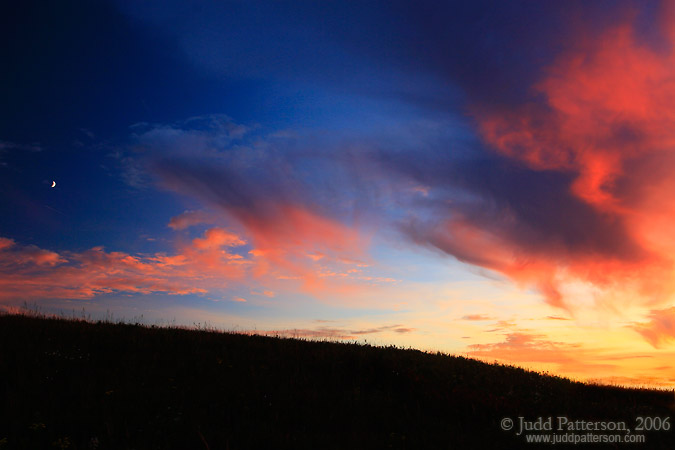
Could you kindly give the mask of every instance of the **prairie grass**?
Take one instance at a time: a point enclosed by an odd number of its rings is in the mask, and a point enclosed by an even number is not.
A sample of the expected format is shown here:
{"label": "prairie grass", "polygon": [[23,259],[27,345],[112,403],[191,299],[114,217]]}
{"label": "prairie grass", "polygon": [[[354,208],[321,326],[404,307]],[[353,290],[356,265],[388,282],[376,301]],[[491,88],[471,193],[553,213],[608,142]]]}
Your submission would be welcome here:
{"label": "prairie grass", "polygon": [[[666,417],[672,415],[673,392],[591,385],[499,364],[490,364],[458,356],[407,349],[220,332],[203,325],[192,328],[91,320],[86,317],[65,319],[22,315],[0,315],[0,449],[268,449],[291,448],[332,449],[385,448],[418,449],[483,448],[537,448],[499,427],[501,418],[565,416],[573,420],[625,420],[631,427],[637,416]],[[634,448],[674,448],[674,431],[647,432],[647,442]]]}

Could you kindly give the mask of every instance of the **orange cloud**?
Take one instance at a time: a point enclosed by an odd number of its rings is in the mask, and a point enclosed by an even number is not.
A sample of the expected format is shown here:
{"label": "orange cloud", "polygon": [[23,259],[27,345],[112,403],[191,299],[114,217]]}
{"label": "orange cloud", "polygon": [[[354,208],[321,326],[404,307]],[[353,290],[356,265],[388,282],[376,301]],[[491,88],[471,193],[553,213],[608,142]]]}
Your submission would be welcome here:
{"label": "orange cloud", "polygon": [[466,315],[461,318],[462,320],[477,321],[483,321],[494,320],[494,318],[484,314],[469,314],[471,315]]}
{"label": "orange cloud", "polygon": [[171,218],[168,226],[175,230],[182,230],[197,225],[207,223],[213,223],[214,219],[211,214],[203,211],[185,211],[185,212],[177,216]]}
{"label": "orange cloud", "polygon": [[[360,259],[366,243],[355,230],[298,206],[278,206],[277,215],[248,216],[242,221],[252,249],[233,253],[232,248],[246,246],[247,242],[238,235],[226,229],[214,227],[205,231],[202,236],[178,245],[176,254],[157,253],[148,255],[133,255],[122,252],[108,252],[99,246],[81,253],[68,252],[61,254],[33,246],[21,246],[6,238],[0,238],[0,300],[54,298],[83,299],[114,292],[147,294],[152,293],[184,294],[199,293],[203,294],[226,287],[232,282],[248,283],[262,281],[279,289],[301,289],[315,295],[358,292],[385,281],[362,276],[359,272],[349,271],[352,266],[364,266]],[[275,291],[265,289],[259,295],[274,297]],[[321,254],[322,258],[312,258],[317,254]]]}
{"label": "orange cloud", "polygon": [[33,246],[21,246],[6,238],[0,238],[0,300],[20,300],[57,298],[84,299],[107,293],[116,292],[149,294],[154,293],[181,294],[203,293],[226,286],[229,281],[242,278],[245,273],[243,267],[246,263],[238,255],[227,252],[227,247],[243,245],[243,241],[225,230],[211,229],[206,232],[204,238],[197,239],[179,254],[169,256],[160,253],[152,255],[132,255],[122,252],[107,252],[101,247],[95,247],[81,253],[68,253],[60,254]]}
{"label": "orange cloud", "polygon": [[675,340],[675,307],[662,310],[652,310],[648,316],[651,321],[644,323],[637,323],[633,325],[633,329],[639,333],[655,348],[660,348],[667,343]]}
{"label": "orange cloud", "polygon": [[[559,289],[562,282],[576,280],[591,283],[602,289],[629,289],[652,304],[661,304],[669,299],[675,291],[672,274],[675,269],[675,234],[671,225],[675,219],[675,183],[671,175],[675,169],[675,61],[674,14],[664,14],[661,35],[665,42],[662,47],[640,40],[631,20],[599,33],[581,32],[569,42],[568,49],[543,71],[540,80],[532,86],[532,101],[507,108],[476,105],[474,112],[483,139],[494,150],[539,172],[556,172],[571,175],[570,194],[595,210],[606,226],[608,235],[614,232],[609,227],[622,230],[634,248],[626,253],[621,251],[622,242],[613,243],[615,251],[605,253],[575,249],[552,241],[540,253],[534,246],[526,247],[502,230],[488,229],[469,218],[456,217],[444,224],[445,230],[437,236],[459,259],[501,272],[522,284],[538,286],[552,306],[570,309]],[[580,228],[577,233],[596,232]],[[571,224],[578,218],[568,217]]]}
{"label": "orange cloud", "polygon": [[559,373],[589,374],[598,371],[607,372],[617,368],[616,364],[609,362],[597,362],[603,359],[598,355],[591,355],[578,344],[551,341],[541,334],[535,334],[523,331],[506,332],[505,341],[492,344],[477,344],[469,346],[471,356],[491,360],[497,359],[511,363],[532,365],[543,364],[552,364],[558,367]]}
{"label": "orange cloud", "polygon": [[578,41],[573,50],[560,56],[553,65],[545,70],[545,77],[533,87],[534,94],[544,97],[544,103],[529,103],[513,111],[501,111],[480,116],[479,120],[484,139],[503,154],[522,161],[537,169],[560,169],[573,171],[578,175],[572,187],[574,193],[595,206],[610,211],[623,211],[624,204],[614,191],[619,177],[625,174],[627,162],[632,158],[649,153],[669,152],[675,143],[675,130],[672,126],[675,115],[675,84],[673,80],[675,52],[654,49],[646,43],[639,43],[632,23],[618,25],[597,38],[589,38]]}
{"label": "orange cloud", "polygon": [[292,204],[283,204],[268,208],[268,213],[263,215],[254,215],[243,213],[238,215],[254,248],[251,252],[256,262],[255,274],[259,277],[272,275],[280,279],[300,279],[302,289],[315,295],[353,292],[364,288],[350,269],[337,266],[350,265],[361,266],[367,242],[356,230],[301,206]]}
{"label": "orange cloud", "polygon": [[[553,341],[543,334],[521,329],[513,329],[504,333],[504,340],[496,343],[468,345],[468,355],[491,362],[497,360],[510,364],[515,364],[534,369],[552,371],[558,374],[592,382],[644,386],[672,386],[673,379],[668,377],[673,367],[661,364],[672,359],[672,355],[666,354],[661,355],[630,351],[625,351],[621,348],[610,348],[594,347],[579,343]],[[655,369],[662,373],[654,377]]]}
{"label": "orange cloud", "polygon": [[276,296],[276,293],[273,291],[267,290],[265,290],[261,292],[253,291],[250,293],[253,295],[264,296],[270,298],[272,298]]}
{"label": "orange cloud", "polygon": [[21,267],[29,265],[44,266],[52,266],[64,261],[57,253],[41,249],[35,246],[26,246],[17,251],[14,240],[6,238],[0,238],[0,251],[4,257],[0,261],[0,265],[8,267]]}
{"label": "orange cloud", "polygon": [[193,245],[196,249],[203,250],[218,248],[225,246],[229,247],[233,247],[245,245],[245,241],[241,239],[235,234],[221,228],[211,228],[204,233],[204,238],[197,238],[193,240]]}
{"label": "orange cloud", "polygon": [[14,240],[6,238],[0,238],[0,251],[7,249],[11,247],[15,244],[14,241]]}
{"label": "orange cloud", "polygon": [[[293,177],[285,165],[270,164],[265,170],[265,178],[260,180],[244,171],[235,171],[232,167],[210,163],[168,159],[155,161],[154,170],[159,175],[163,187],[185,195],[193,196],[212,209],[222,214],[222,218],[233,224],[251,246],[249,253],[253,264],[252,274],[259,279],[265,277],[267,282],[271,280],[297,280],[293,287],[318,296],[354,293],[380,281],[360,279],[357,273],[348,270],[363,267],[368,240],[357,228],[336,219],[316,201],[312,200],[312,194]],[[276,283],[274,289],[284,289]]]}

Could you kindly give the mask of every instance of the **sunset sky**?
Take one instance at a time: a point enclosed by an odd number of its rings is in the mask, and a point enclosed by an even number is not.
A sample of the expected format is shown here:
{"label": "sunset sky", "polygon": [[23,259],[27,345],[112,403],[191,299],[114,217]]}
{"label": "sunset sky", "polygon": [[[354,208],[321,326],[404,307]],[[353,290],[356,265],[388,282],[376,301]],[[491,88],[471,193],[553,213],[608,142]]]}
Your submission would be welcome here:
{"label": "sunset sky", "polygon": [[495,360],[580,379],[625,384],[675,387],[675,9],[666,2],[574,1],[557,2],[315,1],[68,1],[16,2],[2,10],[0,163],[0,310],[14,312],[26,304],[47,313],[85,312],[95,318],[142,318],[145,323],[207,324],[223,329],[397,345]]}

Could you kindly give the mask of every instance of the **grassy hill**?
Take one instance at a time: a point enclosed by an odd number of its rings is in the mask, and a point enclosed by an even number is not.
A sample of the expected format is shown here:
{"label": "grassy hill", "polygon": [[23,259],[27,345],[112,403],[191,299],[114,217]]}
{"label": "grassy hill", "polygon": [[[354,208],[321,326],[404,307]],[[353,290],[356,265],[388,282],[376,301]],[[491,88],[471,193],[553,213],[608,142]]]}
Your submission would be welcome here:
{"label": "grassy hill", "polygon": [[[517,435],[519,415],[528,420],[552,417],[554,429],[559,415],[574,421],[624,421],[632,430],[638,417],[666,418],[672,416],[673,392],[588,385],[506,366],[489,364],[465,358],[396,348],[243,335],[195,330],[6,315],[0,317],[0,449],[70,448],[75,449],[363,449],[539,448]],[[675,430],[644,432],[646,444],[594,444],[588,448],[675,448]],[[502,430],[503,418],[515,420],[512,431]]]}

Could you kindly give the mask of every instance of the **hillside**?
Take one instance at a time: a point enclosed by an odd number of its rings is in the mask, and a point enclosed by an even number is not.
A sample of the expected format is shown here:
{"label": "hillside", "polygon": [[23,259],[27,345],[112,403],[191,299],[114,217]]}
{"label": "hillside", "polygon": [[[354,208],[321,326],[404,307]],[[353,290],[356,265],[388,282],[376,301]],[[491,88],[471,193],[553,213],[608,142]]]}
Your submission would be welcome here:
{"label": "hillside", "polygon": [[[0,449],[39,448],[108,449],[184,449],[299,448],[326,449],[388,448],[433,449],[466,448],[538,448],[501,426],[504,418],[532,420],[551,417],[555,428],[558,415],[573,421],[624,421],[633,429],[638,417],[653,417],[670,426],[674,394],[667,392],[588,385],[505,366],[488,364],[465,358],[396,348],[254,336],[206,331],[5,315],[0,317]],[[645,433],[646,444],[613,444],[608,448],[673,448],[675,432],[662,430]]]}

